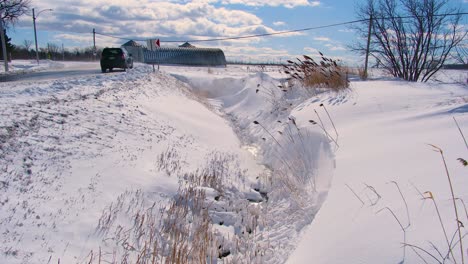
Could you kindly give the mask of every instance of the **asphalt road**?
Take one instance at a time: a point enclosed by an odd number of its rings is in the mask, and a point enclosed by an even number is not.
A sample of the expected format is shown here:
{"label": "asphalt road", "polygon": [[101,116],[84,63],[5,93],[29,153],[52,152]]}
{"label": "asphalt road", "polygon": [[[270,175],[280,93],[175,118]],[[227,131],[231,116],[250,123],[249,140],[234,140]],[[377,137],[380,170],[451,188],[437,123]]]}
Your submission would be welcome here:
{"label": "asphalt road", "polygon": [[[87,63],[79,64],[57,69],[50,69],[42,71],[34,72],[28,72],[16,73],[4,75],[0,75],[0,82],[17,82],[28,81],[26,82],[36,81],[53,80],[72,77],[88,76],[102,74],[100,68],[99,61],[94,63]],[[115,72],[119,72],[119,70],[115,70]],[[105,73],[108,74],[113,74],[111,73]]]}

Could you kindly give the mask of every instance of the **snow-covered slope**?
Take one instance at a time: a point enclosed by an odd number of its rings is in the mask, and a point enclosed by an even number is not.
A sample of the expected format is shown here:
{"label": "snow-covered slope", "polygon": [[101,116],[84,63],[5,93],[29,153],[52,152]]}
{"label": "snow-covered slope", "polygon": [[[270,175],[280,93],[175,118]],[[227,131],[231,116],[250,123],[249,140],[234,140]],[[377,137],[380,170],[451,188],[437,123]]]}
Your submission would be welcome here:
{"label": "snow-covered slope", "polygon": [[[468,169],[461,164],[458,158],[468,159],[468,150],[453,118],[454,116],[466,136],[468,129],[468,86],[452,81],[462,79],[467,73],[459,71],[447,71],[438,75],[452,84],[434,83],[426,84],[389,80],[374,80],[352,83],[352,91],[340,99],[335,95],[324,95],[306,102],[292,112],[300,124],[306,123],[314,109],[320,109],[322,102],[331,114],[339,132],[339,149],[336,153],[336,169],[328,198],[312,224],[307,230],[288,263],[400,263],[424,263],[419,254],[429,263],[438,263],[435,259],[415,246],[422,248],[443,262],[437,251],[444,256],[449,251],[432,199],[421,199],[430,195],[426,191],[431,192],[439,208],[445,228],[450,240],[458,241],[456,233],[457,225],[448,181],[440,154],[427,144],[433,144],[443,149],[456,197],[468,202]],[[466,211],[462,203],[458,200],[459,219],[466,225],[468,221]],[[454,255],[460,264],[461,255],[458,243],[454,245]],[[468,241],[464,238],[465,263],[468,258],[466,247]],[[407,209],[398,189],[399,187],[407,203]],[[405,232],[393,216],[392,211],[400,222]],[[462,235],[467,235],[466,229],[462,227]],[[414,246],[402,247],[404,242]],[[437,249],[432,248],[431,242]]]}
{"label": "snow-covered slope", "polygon": [[233,176],[230,182],[238,182],[232,188],[247,196],[256,194],[249,186],[264,169],[255,163],[248,152],[240,147],[240,143],[228,123],[208,109],[188,92],[184,85],[168,75],[151,73],[150,68],[141,66],[127,73],[117,74],[105,74],[82,79],[70,79],[37,83],[2,84],[6,89],[0,88],[1,114],[0,126],[1,160],[0,229],[2,234],[0,263],[38,263],[57,262],[59,258],[61,263],[88,262],[92,253],[102,250],[102,259],[112,259],[113,242],[109,236],[113,233],[103,235],[102,228],[110,229],[126,225],[114,214],[103,228],[103,217],[117,205],[127,203],[136,199],[145,200],[162,208],[176,195],[180,187],[178,176],[198,170],[217,157],[228,157],[234,169],[226,168],[226,172],[242,172],[242,182]]}
{"label": "snow-covered slope", "polygon": [[[421,263],[413,248],[431,264],[433,260],[415,247],[402,247],[403,241],[438,254],[427,241],[432,242],[443,254],[447,248],[432,200],[422,200],[421,192],[431,191],[439,207],[444,225],[450,238],[456,230],[450,192],[440,154],[427,144],[433,144],[443,149],[457,197],[466,200],[468,191],[466,169],[456,158],[467,158],[467,149],[452,117],[456,118],[462,131],[467,131],[468,88],[452,80],[461,81],[463,72],[444,72],[439,79],[444,83],[414,84],[383,78],[364,82],[352,81],[350,90],[337,94],[295,87],[285,92],[277,87],[287,85],[278,68],[232,67],[225,68],[161,67],[161,72],[153,73],[150,67],[139,65],[127,72],[67,78],[53,81],[0,83],[0,201],[1,263],[65,263],[142,262],[225,263],[398,263],[404,258],[407,263]],[[459,200],[460,221],[468,223],[467,215]],[[406,239],[399,225],[392,212],[404,227]],[[328,115],[329,113],[337,129],[336,134]],[[460,258],[459,251],[454,250],[455,257]],[[326,132],[319,127],[324,122]]]}
{"label": "snow-covered slope", "polygon": [[301,230],[310,223],[326,198],[334,168],[334,152],[329,139],[316,127],[309,125],[297,125],[295,116],[290,113],[311,94],[300,88],[291,90],[286,93],[277,87],[285,82],[277,67],[261,69],[257,72],[238,67],[223,69],[210,69],[208,74],[205,68],[183,68],[165,67],[164,70],[189,84],[194,93],[204,97],[230,122],[246,148],[255,153],[258,161],[269,168],[270,172],[266,179],[262,181],[264,192],[268,191],[269,202],[262,207],[264,228],[254,239],[260,243],[257,247],[262,256],[255,259],[243,259],[249,263],[255,261],[262,263],[283,263],[294,248]]}

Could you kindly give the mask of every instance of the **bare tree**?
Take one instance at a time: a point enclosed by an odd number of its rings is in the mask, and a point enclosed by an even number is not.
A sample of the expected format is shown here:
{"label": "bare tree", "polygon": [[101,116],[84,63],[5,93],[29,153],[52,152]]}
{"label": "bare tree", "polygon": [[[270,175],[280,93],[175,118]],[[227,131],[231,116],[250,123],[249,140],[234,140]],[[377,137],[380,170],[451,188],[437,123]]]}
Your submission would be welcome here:
{"label": "bare tree", "polygon": [[468,64],[468,45],[461,45],[461,44],[457,46],[455,51],[454,58],[458,63],[463,64]]}
{"label": "bare tree", "polygon": [[48,51],[48,52],[51,57],[51,59],[55,60],[60,51],[60,47],[57,45],[53,43],[47,43]]}
{"label": "bare tree", "polygon": [[28,52],[29,52],[31,47],[33,43],[31,40],[29,40],[25,39],[24,41],[23,39],[23,45]]}
{"label": "bare tree", "polygon": [[[370,54],[376,62],[394,76],[410,81],[419,81],[426,82],[440,69],[451,52],[464,38],[467,34],[460,24],[461,14],[460,8],[451,7],[450,0],[369,0],[357,9],[358,17],[362,19],[371,19],[371,31]],[[355,28],[363,38],[367,39],[369,23],[365,23]],[[366,43],[362,42],[356,44],[351,48],[362,53],[366,52]]]}
{"label": "bare tree", "polygon": [[7,24],[11,24],[15,23],[20,16],[26,14],[29,10],[30,0],[0,0],[0,15],[1,13],[0,19],[4,21]]}

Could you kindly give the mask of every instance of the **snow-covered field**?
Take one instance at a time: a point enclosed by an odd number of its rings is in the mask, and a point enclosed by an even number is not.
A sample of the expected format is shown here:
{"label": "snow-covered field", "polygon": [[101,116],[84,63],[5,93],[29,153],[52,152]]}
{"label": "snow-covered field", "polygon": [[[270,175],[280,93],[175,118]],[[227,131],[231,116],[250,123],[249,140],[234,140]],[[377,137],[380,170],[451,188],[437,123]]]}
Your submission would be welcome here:
{"label": "snow-covered field", "polygon": [[40,60],[38,65],[37,60],[14,60],[9,63],[9,71],[5,73],[5,67],[3,61],[0,64],[0,72],[2,75],[9,74],[15,74],[33,72],[61,68],[65,67],[65,65],[72,65],[76,63],[62,63],[49,60]]}
{"label": "snow-covered field", "polygon": [[[467,159],[467,148],[453,118],[457,120],[463,133],[468,129],[468,89],[464,82],[467,72],[447,71],[440,74],[440,81],[426,84],[408,83],[374,74],[375,78],[366,82],[352,81],[350,90],[337,94],[295,87],[285,93],[277,87],[285,82],[278,68],[232,67],[225,68],[163,67],[155,74],[149,66],[138,65],[135,69],[125,72],[30,82],[0,83],[0,249],[0,263],[112,263],[127,260],[131,263],[174,262],[265,263],[374,263],[423,262],[416,252],[430,263],[438,263],[415,245],[442,259],[430,242],[445,256],[447,244],[432,200],[421,199],[425,191],[432,191],[450,241],[457,228],[448,183],[441,157],[428,143],[443,148],[456,197],[468,201],[468,180],[465,168],[457,158]],[[458,200],[460,222],[468,223],[462,200]],[[459,264],[461,258],[458,243],[452,252]],[[63,67],[76,67],[76,63],[63,63]],[[336,133],[326,112],[330,114],[336,128]],[[468,241],[464,241],[465,261]],[[414,246],[403,247],[403,241]]]}

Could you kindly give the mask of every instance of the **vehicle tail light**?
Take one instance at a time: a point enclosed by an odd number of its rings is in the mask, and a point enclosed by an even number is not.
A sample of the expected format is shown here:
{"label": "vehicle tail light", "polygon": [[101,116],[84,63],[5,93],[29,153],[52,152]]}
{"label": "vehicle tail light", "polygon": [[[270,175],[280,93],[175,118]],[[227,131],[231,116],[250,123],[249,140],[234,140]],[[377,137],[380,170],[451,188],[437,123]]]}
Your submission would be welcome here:
{"label": "vehicle tail light", "polygon": [[123,54],[122,53],[121,58],[125,60],[125,55]]}

